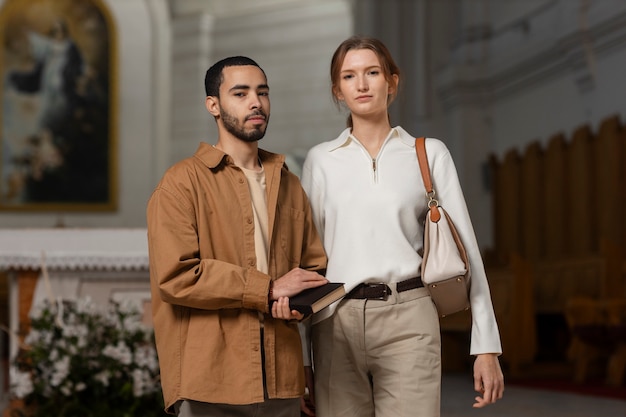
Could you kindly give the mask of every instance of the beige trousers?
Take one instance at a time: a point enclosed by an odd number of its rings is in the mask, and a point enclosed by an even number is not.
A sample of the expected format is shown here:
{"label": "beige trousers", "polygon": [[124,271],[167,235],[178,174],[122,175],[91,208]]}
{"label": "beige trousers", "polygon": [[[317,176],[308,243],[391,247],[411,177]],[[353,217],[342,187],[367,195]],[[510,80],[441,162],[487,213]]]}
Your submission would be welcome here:
{"label": "beige trousers", "polygon": [[313,326],[312,332],[313,356],[315,376],[316,417],[440,417],[441,367],[441,343],[439,321],[435,307],[424,288],[418,288],[397,294],[394,289],[387,301],[346,299],[340,303],[333,316]]}

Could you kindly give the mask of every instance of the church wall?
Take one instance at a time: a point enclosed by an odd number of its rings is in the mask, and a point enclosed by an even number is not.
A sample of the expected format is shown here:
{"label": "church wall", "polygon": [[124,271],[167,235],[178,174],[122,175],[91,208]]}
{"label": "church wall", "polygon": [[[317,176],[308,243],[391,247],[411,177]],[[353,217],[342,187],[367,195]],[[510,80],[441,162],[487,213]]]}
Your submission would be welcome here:
{"label": "church wall", "polygon": [[[578,6],[565,2],[544,10],[543,14],[529,20],[530,32],[535,27],[536,33],[529,33],[527,37],[533,46],[511,39],[493,51],[497,53],[509,49],[509,54],[500,53],[500,62],[503,56],[518,64],[518,68],[513,70],[515,74],[499,87],[495,79],[493,110],[493,152],[500,156],[512,148],[524,149],[528,142],[537,140],[545,144],[553,135],[561,132],[569,137],[574,130],[585,123],[596,129],[604,119],[615,114],[626,117],[625,99],[620,85],[626,66],[626,4],[618,4],[610,0],[602,0],[593,3],[586,16],[581,16]],[[583,31],[579,24],[581,19],[587,19],[589,32]],[[500,69],[505,66],[499,63],[491,68]]]}
{"label": "church wall", "polygon": [[[345,114],[338,110],[330,98],[328,71],[330,57],[336,46],[358,28],[367,28],[357,21],[368,1],[330,0],[311,2],[296,0],[269,0],[249,6],[245,1],[149,0],[102,0],[108,7],[118,30],[118,209],[110,212],[0,212],[0,227],[50,227],[60,224],[70,227],[144,227],[146,200],[167,166],[193,153],[200,141],[215,142],[215,124],[204,108],[203,74],[212,62],[230,54],[249,54],[266,70],[271,88],[272,114],[267,135],[260,146],[289,155],[288,163],[296,173],[308,148],[320,142],[334,138],[344,127]],[[420,75],[419,82],[407,83],[402,99],[411,98],[410,109],[393,121],[416,133],[439,137],[447,143],[455,157],[481,246],[490,246],[492,216],[485,164],[490,153],[500,155],[512,148],[522,149],[534,140],[546,141],[557,132],[570,133],[581,124],[590,123],[595,127],[606,117],[617,113],[626,118],[620,86],[626,64],[626,4],[611,0],[592,1],[586,15],[588,31],[582,30],[580,4],[566,0],[532,0],[507,7],[495,1],[432,2],[418,0],[416,11],[414,33],[389,26],[390,17],[381,16],[375,35],[401,42],[403,54],[414,48],[426,48],[415,61],[403,57],[398,61],[414,62],[420,72],[405,71],[404,76]],[[381,7],[383,15],[397,9]],[[410,27],[411,17],[403,16],[403,22]]]}
{"label": "church wall", "polygon": [[201,141],[215,144],[217,132],[214,121],[204,107],[204,74],[209,65],[229,55],[246,55],[258,62],[267,74],[271,101],[271,116],[267,134],[262,140],[260,146],[271,151],[288,154],[288,165],[298,175],[303,156],[310,147],[320,142],[332,139],[344,128],[344,117],[331,101],[329,74],[330,58],[338,44],[352,33],[352,17],[347,2],[343,0],[331,0],[323,2],[281,1],[267,1],[265,7],[242,7],[236,2],[228,14],[226,7],[207,8],[193,13],[180,5],[175,9],[185,13],[173,17],[175,43],[173,69],[174,102],[173,117],[172,162],[191,155]]}
{"label": "church wall", "polygon": [[[602,120],[616,114],[626,117],[620,76],[626,68],[626,4],[609,0],[590,1],[588,9],[582,9],[578,3],[564,0],[534,2],[520,8],[517,17],[495,7],[493,15],[488,8],[496,2],[473,3],[467,0],[460,16],[449,17],[458,24],[445,64],[433,75],[437,93],[435,109],[441,109],[433,124],[439,125],[455,159],[481,247],[492,246],[492,211],[487,160],[492,153],[499,156],[514,148],[522,151],[533,141],[547,142],[555,133],[570,135],[578,126],[589,124],[596,130]],[[491,18],[504,19],[501,23]]]}

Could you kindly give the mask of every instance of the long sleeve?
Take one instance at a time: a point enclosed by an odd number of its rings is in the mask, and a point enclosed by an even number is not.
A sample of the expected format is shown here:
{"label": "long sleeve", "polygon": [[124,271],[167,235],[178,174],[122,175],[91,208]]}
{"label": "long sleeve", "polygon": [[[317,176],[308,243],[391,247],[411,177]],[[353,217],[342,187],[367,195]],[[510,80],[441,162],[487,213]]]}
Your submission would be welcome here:
{"label": "long sleeve", "polygon": [[482,258],[454,163],[448,150],[443,143],[437,140],[428,139],[426,143],[433,180],[433,185],[440,205],[445,208],[453,221],[466,249],[469,258],[471,283],[470,298],[472,317],[471,343],[470,352],[473,355],[484,353],[502,353],[499,333],[492,304],[489,287]]}

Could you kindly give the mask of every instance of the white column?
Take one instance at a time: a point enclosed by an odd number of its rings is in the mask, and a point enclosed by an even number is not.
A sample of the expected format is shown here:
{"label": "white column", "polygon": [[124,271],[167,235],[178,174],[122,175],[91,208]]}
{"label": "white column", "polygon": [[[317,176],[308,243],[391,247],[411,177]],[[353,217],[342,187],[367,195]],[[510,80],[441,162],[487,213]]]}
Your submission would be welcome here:
{"label": "white column", "polygon": [[191,156],[201,141],[209,141],[209,130],[214,127],[214,122],[206,110],[204,103],[205,99],[204,80],[206,71],[212,63],[214,44],[214,27],[215,17],[204,12],[186,14],[181,16],[174,16],[172,25],[173,29],[173,42],[176,46],[172,54],[172,127],[170,163]]}

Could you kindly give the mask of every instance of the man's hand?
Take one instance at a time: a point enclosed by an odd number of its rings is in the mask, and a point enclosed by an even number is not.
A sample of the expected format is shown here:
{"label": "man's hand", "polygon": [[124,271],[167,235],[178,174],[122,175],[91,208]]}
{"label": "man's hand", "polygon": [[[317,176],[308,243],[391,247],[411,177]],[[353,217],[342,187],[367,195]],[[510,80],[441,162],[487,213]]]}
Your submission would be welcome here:
{"label": "man's hand", "polygon": [[302,320],[305,316],[296,310],[289,310],[289,297],[293,296],[305,289],[317,287],[329,282],[326,278],[316,272],[306,270],[299,268],[295,268],[273,282],[273,287],[271,293],[270,302],[275,301],[271,306],[272,317],[279,319],[292,320]]}
{"label": "man's hand", "polygon": [[314,417],[315,415],[315,406],[314,383],[314,379],[313,368],[310,366],[304,366],[305,374],[305,385],[308,391],[308,396],[301,397],[301,411],[304,415]]}
{"label": "man's hand", "polygon": [[281,297],[291,297],[299,293],[303,290],[320,286],[329,282],[326,278],[316,272],[306,270],[299,268],[295,268],[273,282],[273,289],[272,300],[277,300]]}
{"label": "man's hand", "polygon": [[481,354],[476,357],[474,365],[474,390],[482,395],[475,397],[474,408],[481,408],[489,404],[493,404],[498,400],[502,398],[504,389],[504,380],[497,354]]}
{"label": "man's hand", "polygon": [[289,297],[281,297],[272,304],[271,313],[272,317],[278,319],[291,320],[295,320],[299,321],[303,319],[304,315],[296,310],[290,310],[289,305]]}

